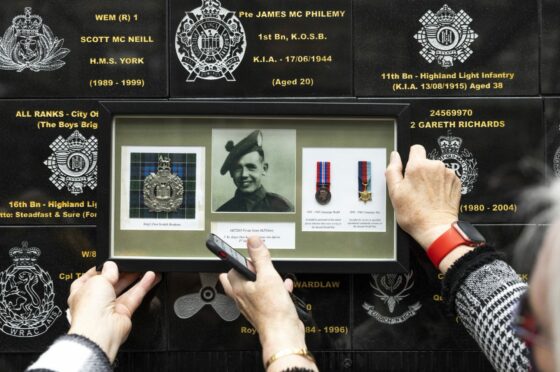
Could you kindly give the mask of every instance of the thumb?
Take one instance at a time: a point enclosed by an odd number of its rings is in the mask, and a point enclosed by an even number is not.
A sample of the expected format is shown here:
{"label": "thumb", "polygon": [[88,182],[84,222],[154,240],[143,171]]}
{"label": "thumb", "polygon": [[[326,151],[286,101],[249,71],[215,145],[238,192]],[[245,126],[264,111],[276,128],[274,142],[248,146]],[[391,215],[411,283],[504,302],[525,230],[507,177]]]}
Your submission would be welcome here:
{"label": "thumb", "polygon": [[248,252],[252,263],[257,273],[272,269],[274,270],[271,260],[270,252],[258,236],[252,236],[247,239]]}
{"label": "thumb", "polygon": [[390,156],[390,160],[389,164],[386,169],[385,174],[389,191],[390,195],[394,189],[402,182],[403,178],[403,168],[402,161],[398,152],[396,151],[392,151]]}
{"label": "thumb", "polygon": [[114,286],[117,284],[119,277],[119,271],[117,266],[114,262],[110,261],[108,261],[104,263],[101,274],[104,277]]}

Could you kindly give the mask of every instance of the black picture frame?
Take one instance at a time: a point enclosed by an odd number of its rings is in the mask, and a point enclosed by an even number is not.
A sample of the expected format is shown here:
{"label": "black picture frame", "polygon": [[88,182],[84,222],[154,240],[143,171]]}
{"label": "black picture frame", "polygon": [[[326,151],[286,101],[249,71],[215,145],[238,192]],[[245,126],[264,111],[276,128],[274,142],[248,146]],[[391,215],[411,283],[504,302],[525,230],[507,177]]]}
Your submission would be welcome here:
{"label": "black picture frame", "polygon": [[[378,103],[360,102],[356,100],[287,102],[251,101],[190,101],[168,100],[136,100],[134,101],[100,101],[100,110],[101,122],[106,124],[100,129],[98,193],[98,202],[99,214],[97,230],[98,234],[98,251],[97,256],[99,265],[108,260],[116,261],[122,271],[197,272],[214,272],[227,271],[227,265],[217,258],[189,260],[128,258],[111,257],[111,218],[112,147],[114,118],[119,115],[134,116],[235,116],[239,117],[256,116],[314,118],[389,118],[396,121],[396,146],[406,164],[410,143],[408,127],[410,111],[410,103]],[[356,260],[335,261],[283,260],[274,262],[276,268],[279,272],[338,273],[404,272],[408,270],[410,237],[396,225],[395,234],[396,259],[372,261]]]}

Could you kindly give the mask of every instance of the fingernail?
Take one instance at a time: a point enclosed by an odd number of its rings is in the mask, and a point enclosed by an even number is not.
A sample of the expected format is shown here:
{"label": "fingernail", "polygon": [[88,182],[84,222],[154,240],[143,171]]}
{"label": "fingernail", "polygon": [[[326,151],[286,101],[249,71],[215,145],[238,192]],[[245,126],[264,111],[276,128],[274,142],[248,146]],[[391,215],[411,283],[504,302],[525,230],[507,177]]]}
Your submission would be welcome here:
{"label": "fingernail", "polygon": [[396,151],[392,151],[390,155],[390,162],[393,162],[395,158],[396,154]]}
{"label": "fingernail", "polygon": [[256,236],[253,236],[249,238],[248,243],[248,247],[254,249],[258,248],[261,244],[261,240],[260,238]]}

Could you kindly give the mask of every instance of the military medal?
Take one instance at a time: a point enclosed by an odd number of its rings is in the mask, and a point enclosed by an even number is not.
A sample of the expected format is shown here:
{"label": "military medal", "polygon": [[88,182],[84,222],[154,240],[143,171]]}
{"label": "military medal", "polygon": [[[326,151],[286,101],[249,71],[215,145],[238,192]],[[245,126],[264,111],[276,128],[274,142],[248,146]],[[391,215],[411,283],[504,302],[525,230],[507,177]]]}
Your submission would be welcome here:
{"label": "military medal", "polygon": [[157,173],[148,175],[144,181],[143,193],[144,199],[144,205],[149,208],[149,212],[175,212],[183,202],[184,187],[181,178],[171,172],[171,163],[169,158],[160,156],[158,166]]}
{"label": "military medal", "polygon": [[319,204],[324,205],[328,204],[331,200],[330,185],[330,162],[317,162],[316,194],[315,198]]}
{"label": "military medal", "polygon": [[371,161],[358,161],[358,179],[359,185],[358,183],[359,200],[365,203],[372,200],[371,185]]}

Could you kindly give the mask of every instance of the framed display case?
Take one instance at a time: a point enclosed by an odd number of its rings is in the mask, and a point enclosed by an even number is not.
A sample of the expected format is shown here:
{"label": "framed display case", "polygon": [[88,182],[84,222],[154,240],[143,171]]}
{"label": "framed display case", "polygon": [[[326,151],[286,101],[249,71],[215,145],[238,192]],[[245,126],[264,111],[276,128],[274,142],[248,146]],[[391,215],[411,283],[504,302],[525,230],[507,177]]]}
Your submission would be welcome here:
{"label": "framed display case", "polygon": [[98,251],[100,262],[110,259],[118,262],[124,270],[191,271],[220,271],[226,268],[204,245],[210,231],[245,253],[247,235],[260,235],[271,250],[277,270],[296,272],[384,272],[405,270],[408,264],[407,240],[396,224],[393,209],[388,196],[384,173],[391,151],[398,150],[403,154],[408,153],[408,105],[387,103],[330,102],[318,103],[238,102],[121,101],[101,103],[105,123],[110,123],[100,133],[100,153]]}

